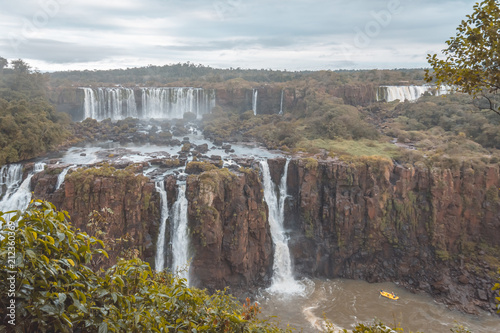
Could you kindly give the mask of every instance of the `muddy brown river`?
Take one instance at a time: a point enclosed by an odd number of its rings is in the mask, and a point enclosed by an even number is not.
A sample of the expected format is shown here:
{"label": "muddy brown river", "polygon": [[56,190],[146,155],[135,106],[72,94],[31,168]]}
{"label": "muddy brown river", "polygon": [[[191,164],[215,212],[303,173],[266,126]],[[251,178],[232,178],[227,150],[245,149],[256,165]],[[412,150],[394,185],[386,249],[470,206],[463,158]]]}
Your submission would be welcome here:
{"label": "muddy brown river", "polygon": [[[429,295],[413,294],[392,283],[382,283],[372,284],[362,281],[337,279],[335,280],[308,280],[301,282],[306,285],[306,292],[301,295],[280,295],[263,292],[259,301],[263,309],[263,313],[278,317],[279,322],[284,328],[288,324],[305,332],[321,332],[325,318],[332,322],[338,330],[345,329],[349,330],[353,328],[355,323],[369,323],[376,319],[380,320],[388,325],[402,327],[405,332],[447,333],[458,323],[477,333],[493,333],[500,332],[500,317],[485,313],[478,316],[467,315],[456,311],[451,311],[444,305],[436,303]],[[401,299],[394,301],[383,297],[378,293],[381,289],[396,293]]]}

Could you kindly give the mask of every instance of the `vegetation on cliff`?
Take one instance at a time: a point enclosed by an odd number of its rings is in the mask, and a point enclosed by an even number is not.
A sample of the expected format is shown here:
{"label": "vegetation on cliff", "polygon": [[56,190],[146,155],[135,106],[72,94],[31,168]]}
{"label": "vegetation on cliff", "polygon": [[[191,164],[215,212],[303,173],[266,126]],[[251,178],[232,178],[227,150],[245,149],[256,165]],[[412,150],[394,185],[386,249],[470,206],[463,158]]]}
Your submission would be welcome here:
{"label": "vegetation on cliff", "polygon": [[13,299],[15,306],[15,317],[16,331],[33,332],[225,332],[277,332],[282,330],[269,323],[257,319],[258,307],[249,303],[242,305],[224,291],[211,295],[202,290],[187,287],[185,280],[177,278],[166,272],[153,272],[149,265],[136,258],[119,260],[117,264],[105,271],[95,271],[90,268],[94,256],[107,256],[102,241],[72,228],[67,212],[59,212],[48,202],[37,201],[32,203],[24,213],[18,212],[7,222],[4,217],[4,213],[0,211],[0,220],[5,226],[0,233],[1,280],[0,289],[3,295],[9,295],[10,281],[8,277],[15,276],[15,291],[10,298],[2,297],[0,302],[2,321],[1,330],[12,326],[5,312]]}

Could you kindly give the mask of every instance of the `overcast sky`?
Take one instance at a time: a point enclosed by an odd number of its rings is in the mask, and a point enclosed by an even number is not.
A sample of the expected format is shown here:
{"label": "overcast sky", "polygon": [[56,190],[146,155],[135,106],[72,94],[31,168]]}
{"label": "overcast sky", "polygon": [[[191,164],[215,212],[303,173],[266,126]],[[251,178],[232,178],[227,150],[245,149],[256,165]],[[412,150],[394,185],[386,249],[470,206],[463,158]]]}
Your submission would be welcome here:
{"label": "overcast sky", "polygon": [[74,69],[102,69],[136,67],[152,64],[161,65],[188,61],[219,68],[240,68],[303,70],[338,69],[403,68],[427,67],[426,53],[440,53],[445,46],[445,41],[455,34],[455,29],[466,15],[472,12],[474,1],[466,0],[311,0],[104,0],[2,0],[0,15],[0,56],[10,60],[21,58],[40,70],[47,71]]}

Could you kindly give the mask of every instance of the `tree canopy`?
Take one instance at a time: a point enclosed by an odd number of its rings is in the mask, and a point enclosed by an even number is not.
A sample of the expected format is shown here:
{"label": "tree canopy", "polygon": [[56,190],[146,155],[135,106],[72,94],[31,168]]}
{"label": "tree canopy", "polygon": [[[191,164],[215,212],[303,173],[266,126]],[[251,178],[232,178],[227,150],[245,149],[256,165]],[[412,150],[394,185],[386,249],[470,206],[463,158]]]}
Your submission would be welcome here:
{"label": "tree canopy", "polygon": [[492,110],[500,116],[497,94],[500,89],[500,9],[498,0],[485,0],[474,5],[474,12],[466,17],[457,28],[456,36],[446,42],[448,47],[442,51],[446,58],[440,60],[437,54],[428,55],[427,59],[433,70],[426,73],[426,80],[431,81],[436,80],[437,84],[454,85],[461,91],[477,97],[483,97],[488,103],[482,107]]}

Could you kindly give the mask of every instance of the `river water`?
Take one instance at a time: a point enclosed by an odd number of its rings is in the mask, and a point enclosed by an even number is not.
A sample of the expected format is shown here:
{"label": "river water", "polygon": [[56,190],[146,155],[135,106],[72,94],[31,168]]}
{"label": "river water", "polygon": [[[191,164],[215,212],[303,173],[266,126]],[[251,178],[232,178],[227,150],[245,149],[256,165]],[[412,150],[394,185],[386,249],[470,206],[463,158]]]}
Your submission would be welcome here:
{"label": "river water", "polygon": [[[302,281],[306,286],[306,292],[299,295],[271,294],[264,290],[258,300],[262,308],[262,313],[266,315],[277,316],[281,326],[286,327],[286,323],[305,332],[321,332],[325,318],[335,325],[337,330],[345,329],[349,330],[353,328],[356,323],[369,323],[377,319],[390,326],[399,326],[403,328],[404,332],[447,333],[458,323],[467,327],[474,333],[493,333],[500,332],[500,317],[487,314],[473,316],[450,310],[444,305],[436,303],[429,295],[414,294],[392,283],[376,283],[372,284],[362,281],[338,279],[332,280],[320,280],[316,279]],[[383,297],[378,293],[381,289],[393,292],[400,296],[400,300],[394,301]]]}

